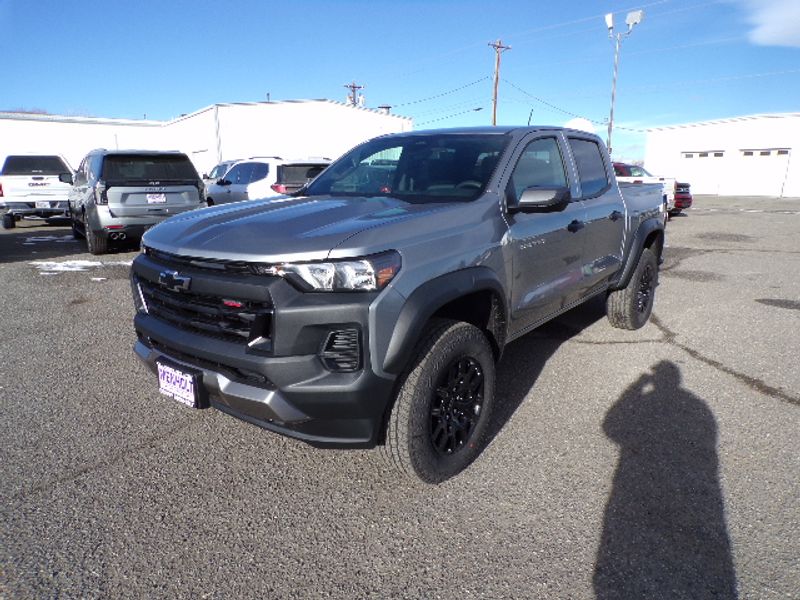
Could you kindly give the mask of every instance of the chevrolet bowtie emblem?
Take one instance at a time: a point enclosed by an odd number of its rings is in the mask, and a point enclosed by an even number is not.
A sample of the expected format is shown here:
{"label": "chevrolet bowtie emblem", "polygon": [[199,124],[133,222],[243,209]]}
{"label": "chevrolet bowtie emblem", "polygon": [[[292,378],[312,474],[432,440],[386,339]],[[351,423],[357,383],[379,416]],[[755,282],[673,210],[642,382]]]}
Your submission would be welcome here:
{"label": "chevrolet bowtie emblem", "polygon": [[176,271],[162,271],[159,275],[159,283],[168,290],[176,292],[187,291],[190,287],[191,277],[181,275]]}

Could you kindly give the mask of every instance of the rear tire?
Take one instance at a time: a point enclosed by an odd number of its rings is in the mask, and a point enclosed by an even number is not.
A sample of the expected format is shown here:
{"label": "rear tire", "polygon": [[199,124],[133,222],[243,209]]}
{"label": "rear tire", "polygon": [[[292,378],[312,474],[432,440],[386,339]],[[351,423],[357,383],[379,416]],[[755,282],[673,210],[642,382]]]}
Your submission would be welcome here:
{"label": "rear tire", "polygon": [[11,229],[15,228],[16,224],[16,220],[14,215],[8,213],[3,215],[2,220],[2,225],[3,229]]}
{"label": "rear tire", "polygon": [[108,239],[95,233],[90,227],[87,219],[84,219],[84,234],[89,252],[94,255],[98,255],[105,254],[108,250]]}
{"label": "rear tire", "polygon": [[631,330],[639,329],[648,321],[654,304],[655,290],[658,284],[658,263],[655,255],[649,248],[645,248],[642,252],[635,270],[625,288],[609,292],[606,302],[606,310],[608,319],[612,326],[616,328]]}
{"label": "rear tire", "polygon": [[494,400],[495,365],[493,352],[485,335],[476,327],[468,323],[435,318],[426,329],[430,332],[417,344],[415,356],[403,376],[387,426],[385,445],[381,449],[384,459],[392,468],[405,476],[429,483],[440,483],[458,474],[474,461],[483,449],[484,439]]}

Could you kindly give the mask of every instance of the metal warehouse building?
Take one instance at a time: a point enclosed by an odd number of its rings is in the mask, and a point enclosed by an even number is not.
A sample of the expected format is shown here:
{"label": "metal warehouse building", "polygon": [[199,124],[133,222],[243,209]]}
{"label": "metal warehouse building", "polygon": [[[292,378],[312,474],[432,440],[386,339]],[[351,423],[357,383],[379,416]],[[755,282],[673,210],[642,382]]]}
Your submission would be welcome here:
{"label": "metal warehouse building", "polygon": [[760,196],[800,198],[800,156],[794,156],[800,149],[800,113],[783,113],[748,116],[649,129],[647,133],[645,166],[652,173],[671,176],[691,184],[693,193],[726,196]]}
{"label": "metal warehouse building", "polygon": [[208,171],[220,161],[258,156],[280,156],[284,158],[325,157],[335,158],[360,142],[381,134],[412,130],[412,119],[389,114],[385,111],[352,106],[329,100],[299,100],[297,101],[217,104],[168,121],[112,119],[0,112],[0,165],[7,155],[21,153],[62,154],[75,168],[86,153],[95,148],[161,150],[180,150],[187,154],[201,173]]}

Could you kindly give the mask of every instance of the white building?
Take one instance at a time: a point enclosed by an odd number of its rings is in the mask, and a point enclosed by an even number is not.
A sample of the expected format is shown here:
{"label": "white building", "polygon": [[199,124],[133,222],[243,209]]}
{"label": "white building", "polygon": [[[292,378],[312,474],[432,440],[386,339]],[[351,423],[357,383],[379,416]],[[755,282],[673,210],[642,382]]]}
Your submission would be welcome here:
{"label": "white building", "polygon": [[255,156],[280,156],[286,158],[324,157],[335,158],[362,141],[382,134],[412,130],[412,119],[389,114],[384,110],[374,110],[327,100],[301,100],[296,101],[216,104],[169,121],[115,119],[0,112],[0,166],[7,155],[21,153],[62,154],[75,168],[87,152],[95,148],[162,150],[180,150],[190,157],[200,173],[207,172],[220,161]]}
{"label": "white building", "polygon": [[800,197],[800,156],[792,156],[800,152],[800,113],[784,113],[748,116],[649,129],[647,135],[645,158],[645,167],[654,174],[676,177],[691,184],[692,193],[726,196],[747,196]]}

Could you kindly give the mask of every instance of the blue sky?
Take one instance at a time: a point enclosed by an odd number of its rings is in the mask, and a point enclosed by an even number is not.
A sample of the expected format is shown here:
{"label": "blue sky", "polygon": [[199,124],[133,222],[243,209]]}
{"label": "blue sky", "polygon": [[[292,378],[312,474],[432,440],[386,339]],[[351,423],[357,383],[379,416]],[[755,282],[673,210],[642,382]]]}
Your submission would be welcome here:
{"label": "blue sky", "polygon": [[614,51],[602,15],[614,11],[618,30],[624,30],[625,13],[642,7],[646,17],[622,43],[613,144],[619,156],[641,158],[645,127],[760,113],[800,111],[800,0],[573,0],[569,1],[403,0],[272,1],[232,0],[223,2],[86,0],[77,2],[0,0],[0,51],[3,67],[0,110],[42,110],[56,114],[130,118],[168,119],[219,102],[319,98],[345,100],[345,84],[354,81],[362,85],[367,107],[392,104],[394,112],[414,118],[416,128],[490,124],[494,52],[487,43],[499,39],[513,48],[502,55],[497,124],[563,124],[575,114],[593,120],[604,139],[609,106]]}

